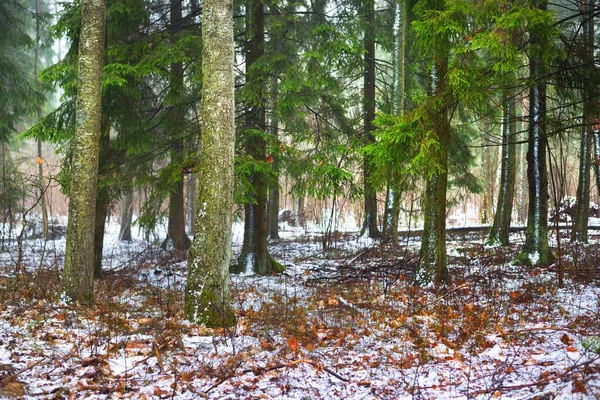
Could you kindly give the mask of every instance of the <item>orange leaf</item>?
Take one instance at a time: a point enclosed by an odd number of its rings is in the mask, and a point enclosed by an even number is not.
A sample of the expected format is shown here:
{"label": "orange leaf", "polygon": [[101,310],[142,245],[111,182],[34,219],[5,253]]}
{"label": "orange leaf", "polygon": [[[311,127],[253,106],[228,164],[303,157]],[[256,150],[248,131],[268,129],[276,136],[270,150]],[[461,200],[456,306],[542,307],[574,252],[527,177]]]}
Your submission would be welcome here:
{"label": "orange leaf", "polygon": [[292,337],[287,340],[288,345],[292,351],[297,352],[299,349],[298,343],[297,339]]}
{"label": "orange leaf", "polygon": [[43,164],[44,163],[44,159],[38,156],[37,158],[36,156],[36,164],[39,165]]}
{"label": "orange leaf", "polygon": [[153,390],[153,394],[156,396],[161,396],[169,394],[169,392],[161,389],[157,386],[155,386]]}
{"label": "orange leaf", "polygon": [[501,391],[497,391],[491,396],[494,398],[500,398],[502,396],[502,392]]}
{"label": "orange leaf", "polygon": [[575,347],[571,346],[568,346],[566,349],[567,352],[578,352],[578,351]]}
{"label": "orange leaf", "polygon": [[273,163],[274,159],[273,155],[271,154],[269,154],[266,159],[266,162],[271,163]]}

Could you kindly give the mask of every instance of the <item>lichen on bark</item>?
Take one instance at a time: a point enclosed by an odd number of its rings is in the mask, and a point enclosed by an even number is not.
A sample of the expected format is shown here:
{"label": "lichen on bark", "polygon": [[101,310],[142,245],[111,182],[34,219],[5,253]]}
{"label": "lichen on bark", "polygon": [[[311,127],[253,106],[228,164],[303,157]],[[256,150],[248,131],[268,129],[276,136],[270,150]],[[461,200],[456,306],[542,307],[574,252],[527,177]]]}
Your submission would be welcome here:
{"label": "lichen on bark", "polygon": [[84,303],[92,302],[93,298],[94,240],[95,209],[101,117],[102,77],[103,53],[105,34],[105,0],[82,0],[81,32],[79,42],[75,134],[73,145],[71,172],[72,176],[69,197],[69,213],[62,288],[63,298]]}
{"label": "lichen on bark", "polygon": [[232,255],[231,245],[232,231],[235,127],[234,79],[233,12],[232,0],[204,0],[202,22],[203,26],[202,39],[204,44],[202,62],[203,79],[202,88],[200,151],[201,159],[197,171],[200,178],[198,184],[198,199],[196,204],[195,235],[189,253],[184,311],[187,319],[211,327],[227,327],[235,324],[235,318],[230,302],[229,271]]}

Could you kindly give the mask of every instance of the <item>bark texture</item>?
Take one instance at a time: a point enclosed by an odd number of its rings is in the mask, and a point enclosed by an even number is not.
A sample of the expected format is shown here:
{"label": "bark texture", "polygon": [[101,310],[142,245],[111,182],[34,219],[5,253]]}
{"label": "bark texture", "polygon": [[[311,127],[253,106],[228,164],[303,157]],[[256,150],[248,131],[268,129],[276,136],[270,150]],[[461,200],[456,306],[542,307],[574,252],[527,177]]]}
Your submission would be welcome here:
{"label": "bark texture", "polygon": [[[594,114],[596,111],[593,103],[594,91],[591,85],[584,85],[582,90],[583,104],[583,121],[582,134],[580,146],[580,154],[579,173],[572,235],[571,239],[575,242],[588,243],[588,227],[590,194],[591,168],[592,159],[591,155],[591,151],[594,134]],[[594,66],[594,0],[580,0],[580,6],[583,30],[582,51],[583,65]]]}
{"label": "bark texture", "polygon": [[121,212],[120,225],[119,240],[126,241],[132,241],[132,234],[131,229],[133,217],[133,188],[126,188],[124,192],[123,197],[121,204]]}
{"label": "bark texture", "polygon": [[[245,89],[248,94],[246,100],[246,118],[244,132],[246,152],[255,160],[266,161],[266,144],[264,136],[266,130],[265,101],[264,94],[266,90],[265,74],[256,64],[264,54],[264,3],[260,0],[247,0],[246,29],[247,34],[246,47],[246,78]],[[269,176],[260,171],[253,171],[249,179],[254,191],[254,200],[245,204],[245,215],[244,238],[241,252],[234,271],[267,275],[282,271],[283,267],[271,257],[268,251],[268,229],[267,216],[268,186]]]}
{"label": "bark texture", "polygon": [[[393,68],[393,89],[392,114],[400,116],[404,115],[405,80],[406,26],[407,21],[406,0],[398,0],[395,6],[394,39]],[[399,179],[392,173],[389,174],[386,196],[386,206],[384,216],[384,223],[382,235],[382,243],[398,245],[398,230],[401,192]]]}
{"label": "bark texture", "polygon": [[[526,235],[526,239],[523,250],[518,259],[528,265],[548,265],[554,260],[550,249],[548,239],[548,203],[549,199],[548,186],[547,153],[548,139],[546,133],[546,84],[543,77],[543,68],[542,64],[535,54],[530,57],[530,76],[533,82],[529,95],[529,118],[527,164],[527,172],[529,195],[528,213]],[[538,9],[547,9],[546,3],[542,1],[537,4]],[[532,34],[532,44],[537,46],[537,38]]]}
{"label": "bark texture", "polygon": [[438,283],[449,282],[449,275],[447,267],[446,244],[446,197],[448,178],[448,150],[451,140],[451,136],[449,110],[450,100],[447,90],[446,76],[448,68],[448,55],[437,55],[432,75],[431,96],[443,100],[434,102],[438,106],[432,106],[429,111],[429,118],[432,125],[431,129],[435,139],[439,144],[433,155],[435,164],[440,168],[427,178],[423,211],[424,215],[424,224],[422,241],[420,253],[420,261],[415,281],[419,285],[427,285],[433,282]]}
{"label": "bark texture", "polygon": [[505,247],[509,244],[510,227],[513,205],[516,171],[516,154],[517,150],[516,141],[516,120],[514,94],[511,90],[504,93],[503,106],[502,133],[501,164],[500,186],[495,216],[489,238],[489,243],[498,243]]}
{"label": "bark texture", "polygon": [[235,325],[235,317],[230,304],[229,269],[231,258],[234,164],[235,123],[233,19],[233,4],[231,0],[205,0],[203,4],[202,23],[202,37],[204,45],[202,63],[201,148],[201,161],[198,165],[199,177],[194,239],[189,254],[184,311],[187,319],[211,327],[223,327]]}
{"label": "bark texture", "polygon": [[[183,152],[184,150],[183,139],[181,139],[181,133],[185,116],[185,111],[182,105],[183,87],[183,67],[182,63],[171,63],[171,91],[170,96],[173,102],[173,107],[170,111],[169,128],[172,134],[173,140],[171,155],[171,163],[174,165],[180,165],[184,156]],[[175,250],[183,252],[187,251],[190,245],[190,240],[185,231],[186,224],[185,215],[184,188],[183,170],[174,186],[174,190],[170,193],[169,200],[169,214],[167,232],[167,236],[165,245],[170,246]],[[180,27],[182,19],[182,0],[171,0],[170,21],[170,27],[173,40]]]}
{"label": "bark texture", "polygon": [[72,173],[66,248],[62,290],[65,300],[87,303],[93,300],[94,244],[94,231],[96,190],[97,179],[101,113],[103,51],[105,36],[105,0],[82,0],[81,32],[79,45],[75,133],[73,146]]}
{"label": "bark texture", "polygon": [[[375,117],[376,105],[375,56],[375,16],[374,12],[375,4],[374,0],[363,0],[364,24],[364,54],[363,99],[363,119],[365,144],[374,143],[373,132],[375,128],[373,122]],[[362,234],[366,233],[370,238],[380,238],[381,236],[378,225],[377,194],[370,181],[373,167],[369,156],[365,155],[363,164],[364,184],[364,220],[361,232]]]}

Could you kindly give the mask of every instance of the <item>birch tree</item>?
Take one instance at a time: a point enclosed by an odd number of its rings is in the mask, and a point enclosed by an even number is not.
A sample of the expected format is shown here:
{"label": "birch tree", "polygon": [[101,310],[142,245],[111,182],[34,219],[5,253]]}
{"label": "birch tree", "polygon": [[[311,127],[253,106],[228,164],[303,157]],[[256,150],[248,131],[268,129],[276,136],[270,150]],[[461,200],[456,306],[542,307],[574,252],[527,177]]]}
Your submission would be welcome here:
{"label": "birch tree", "polygon": [[188,277],[186,282],[184,311],[187,319],[211,327],[222,327],[235,325],[235,318],[230,303],[229,276],[229,268],[232,256],[232,227],[235,129],[234,73],[233,17],[233,5],[231,0],[205,0],[203,4],[202,23],[202,40],[204,45],[202,63],[201,148],[201,161],[198,165],[199,182],[195,224],[195,235],[189,252],[188,269]]}

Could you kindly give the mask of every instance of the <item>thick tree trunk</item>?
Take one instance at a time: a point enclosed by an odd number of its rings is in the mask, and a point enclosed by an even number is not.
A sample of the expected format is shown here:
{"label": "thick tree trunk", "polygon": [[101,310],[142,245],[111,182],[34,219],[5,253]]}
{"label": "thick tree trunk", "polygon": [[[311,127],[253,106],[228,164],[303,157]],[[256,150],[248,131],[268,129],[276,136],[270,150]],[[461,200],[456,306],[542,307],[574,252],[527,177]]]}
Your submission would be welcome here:
{"label": "thick tree trunk", "polygon": [[[579,173],[572,236],[572,241],[577,242],[587,243],[588,239],[588,227],[590,192],[591,168],[591,151],[594,134],[594,119],[595,108],[593,103],[594,93],[592,89],[592,85],[585,85],[582,91],[583,101],[583,122],[582,135],[580,147],[580,156]],[[583,36],[583,53],[584,65],[594,66],[594,0],[580,0],[580,9],[582,14]]]}
{"label": "thick tree trunk", "polygon": [[96,190],[98,167],[102,92],[101,88],[105,28],[105,0],[82,0],[81,34],[79,44],[75,134],[71,169],[72,175],[70,192],[69,213],[63,277],[63,298],[68,301],[76,301],[87,303],[93,300],[94,246],[94,233]]}
{"label": "thick tree trunk", "polygon": [[[165,247],[171,247],[177,251],[183,252],[187,251],[190,245],[190,240],[186,233],[185,206],[183,170],[169,197],[169,212],[167,232],[167,237],[165,243]],[[169,128],[172,132],[173,142],[171,154],[171,165],[178,165],[182,164],[184,147],[181,137],[182,123],[185,115],[183,106],[181,105],[183,93],[183,65],[180,63],[171,63],[171,97],[174,104],[173,109],[170,111]],[[182,0],[171,0],[170,22],[172,35],[176,34],[180,28],[182,17]]]}
{"label": "thick tree trunk", "polygon": [[[373,132],[375,128],[373,122],[375,117],[376,103],[375,58],[375,23],[374,14],[375,0],[363,0],[364,24],[364,48],[365,52],[364,57],[363,102],[363,114],[364,132],[365,144],[374,143]],[[380,238],[381,236],[378,225],[377,194],[370,181],[373,167],[370,157],[365,154],[363,163],[364,183],[364,221],[361,233],[367,235],[372,238]]]}
{"label": "thick tree trunk", "polygon": [[506,247],[509,243],[510,227],[513,205],[516,170],[516,157],[517,147],[515,142],[516,136],[516,118],[514,92],[507,90],[504,95],[503,104],[502,135],[500,186],[495,216],[489,238],[489,243],[498,243]]}
{"label": "thick tree trunk", "polygon": [[133,188],[127,188],[123,194],[123,198],[121,204],[121,212],[120,225],[119,240],[124,241],[132,241],[132,234],[131,229],[133,217]]}
{"label": "thick tree trunk", "polygon": [[231,259],[234,165],[235,124],[234,78],[233,11],[233,4],[231,0],[204,0],[202,18],[202,38],[204,45],[202,63],[201,148],[201,161],[198,165],[199,185],[196,218],[195,237],[189,252],[188,275],[186,286],[184,311],[187,319],[211,327],[225,327],[235,325],[235,318],[230,304],[229,269]]}
{"label": "thick tree trunk", "polygon": [[450,279],[447,267],[446,244],[446,197],[448,178],[448,150],[451,140],[450,122],[448,109],[450,104],[446,87],[446,77],[448,66],[448,59],[446,55],[436,57],[435,66],[432,74],[432,96],[440,96],[445,100],[440,102],[439,107],[433,107],[429,111],[433,134],[440,145],[433,155],[435,163],[439,166],[439,170],[429,177],[426,182],[426,191],[423,210],[424,216],[424,224],[419,266],[414,282],[421,285],[427,285],[433,282],[439,283],[448,282]]}
{"label": "thick tree trunk", "polygon": [[[264,54],[264,3],[260,0],[248,0],[246,13],[247,23],[246,60],[246,81],[244,89],[253,94],[254,100],[246,102],[246,124],[244,132],[246,152],[254,159],[260,161],[266,161],[266,143],[263,136],[266,129],[264,92],[265,86],[264,72],[257,68],[255,64]],[[264,173],[256,171],[251,174],[249,179],[254,191],[254,201],[245,204],[245,215],[244,238],[241,252],[233,272],[255,273],[261,275],[267,275],[282,271],[282,266],[271,257],[268,251],[267,201],[268,183],[269,177]]]}
{"label": "thick tree trunk", "polygon": [[[529,125],[528,134],[527,171],[529,194],[528,217],[527,221],[526,240],[522,252],[517,259],[528,265],[548,265],[554,260],[550,249],[548,239],[548,203],[549,199],[548,188],[547,153],[548,140],[546,133],[546,85],[543,79],[542,66],[535,56],[530,56],[530,77],[535,81],[529,92]],[[537,6],[541,9],[547,9],[545,3]],[[535,36],[531,41],[536,44]]]}
{"label": "thick tree trunk", "polygon": [[[404,115],[405,80],[405,53],[406,23],[407,19],[406,10],[406,0],[398,0],[395,6],[394,41],[393,68],[393,89],[392,114],[400,116]],[[382,235],[382,243],[398,245],[398,231],[400,204],[400,196],[401,192],[398,178],[393,172],[389,174],[386,195],[386,206],[384,216],[384,225]]]}

